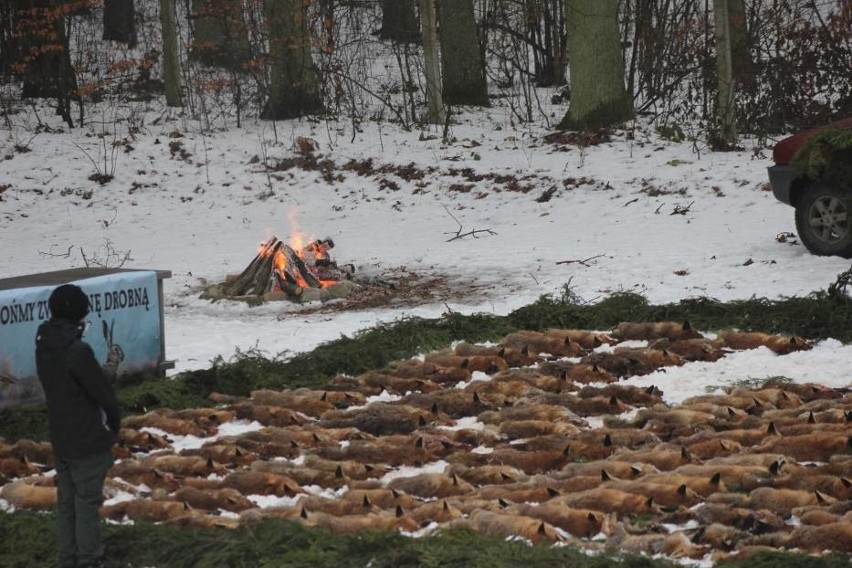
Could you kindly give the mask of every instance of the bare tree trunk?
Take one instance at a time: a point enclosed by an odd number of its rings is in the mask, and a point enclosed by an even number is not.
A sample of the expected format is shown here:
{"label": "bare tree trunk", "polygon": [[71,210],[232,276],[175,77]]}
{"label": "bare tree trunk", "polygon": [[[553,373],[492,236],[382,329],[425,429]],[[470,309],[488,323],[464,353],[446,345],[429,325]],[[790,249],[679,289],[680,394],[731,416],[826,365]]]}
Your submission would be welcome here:
{"label": "bare tree trunk", "polygon": [[430,124],[443,124],[445,119],[442,99],[440,69],[440,61],[438,50],[437,32],[434,0],[420,0],[423,42],[425,65],[426,91],[428,111],[425,121]]}
{"label": "bare tree trunk", "polygon": [[564,0],[524,0],[525,10],[526,37],[532,48],[535,81],[538,86],[549,86],[563,84],[565,79],[564,68],[565,46],[564,21]]}
{"label": "bare tree trunk", "polygon": [[731,50],[732,71],[734,79],[738,88],[746,86],[752,88],[755,80],[754,63],[751,54],[749,42],[748,25],[744,0],[728,0],[728,13]]}
{"label": "bare tree trunk", "polygon": [[103,39],[125,43],[132,47],[136,45],[135,11],[134,0],[104,0],[103,17]]}
{"label": "bare tree trunk", "polygon": [[439,13],[440,25],[440,36],[443,97],[448,104],[489,106],[484,60],[482,58],[476,31],[476,24],[472,0],[441,0]]}
{"label": "bare tree trunk", "polygon": [[236,71],[242,70],[244,64],[252,59],[252,52],[248,37],[248,32],[243,13],[243,6],[241,0],[192,0],[193,38],[190,50],[190,54],[193,59],[207,65],[221,67]]}
{"label": "bare tree trunk", "polygon": [[381,0],[382,18],[382,26],[378,34],[379,38],[404,43],[417,43],[420,39],[420,35],[416,13],[415,12],[415,0]]}
{"label": "bare tree trunk", "polygon": [[5,75],[11,73],[12,69],[12,64],[19,60],[21,55],[21,50],[20,31],[17,27],[18,13],[18,9],[15,4],[17,0],[0,0],[0,75]]}
{"label": "bare tree trunk", "polygon": [[561,129],[576,129],[597,128],[619,124],[633,117],[632,103],[626,92],[624,80],[624,69],[618,20],[618,0],[567,0],[566,11],[570,68],[570,80],[571,100],[568,112],[557,127]]}
{"label": "bare tree trunk", "polygon": [[163,78],[167,105],[173,107],[183,107],[181,90],[180,69],[180,62],[178,48],[176,26],[176,20],[174,0],[160,0],[160,16],[163,44]]}
{"label": "bare tree trunk", "polygon": [[71,115],[71,100],[81,100],[77,91],[77,80],[70,58],[69,40],[65,30],[65,23],[63,19],[60,0],[22,0],[18,3],[19,9],[19,29],[15,32],[21,34],[23,47],[22,53],[27,60],[22,90],[22,97],[55,97],[57,101],[57,112],[71,129],[74,125]]}
{"label": "bare tree trunk", "polygon": [[729,28],[730,22],[728,8],[728,0],[715,0],[714,9],[715,34],[716,42],[716,61],[718,80],[718,88],[717,111],[719,131],[718,136],[718,149],[732,148],[736,143],[737,136],[736,127],[736,116],[734,99],[735,89]]}
{"label": "bare tree trunk", "polygon": [[260,118],[270,120],[289,119],[323,111],[323,107],[319,91],[318,74],[311,55],[306,3],[301,0],[265,0],[264,11],[269,38],[271,66],[270,94]]}

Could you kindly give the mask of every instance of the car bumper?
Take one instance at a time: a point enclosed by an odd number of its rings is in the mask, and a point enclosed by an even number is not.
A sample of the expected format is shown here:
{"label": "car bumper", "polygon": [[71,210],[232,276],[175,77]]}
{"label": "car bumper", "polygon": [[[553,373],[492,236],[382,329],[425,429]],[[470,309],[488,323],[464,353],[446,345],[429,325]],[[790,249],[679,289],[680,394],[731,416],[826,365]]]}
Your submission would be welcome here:
{"label": "car bumper", "polygon": [[768,175],[771,188],[776,199],[785,204],[792,205],[791,189],[793,178],[792,170],[789,165],[774,165],[768,168]]}

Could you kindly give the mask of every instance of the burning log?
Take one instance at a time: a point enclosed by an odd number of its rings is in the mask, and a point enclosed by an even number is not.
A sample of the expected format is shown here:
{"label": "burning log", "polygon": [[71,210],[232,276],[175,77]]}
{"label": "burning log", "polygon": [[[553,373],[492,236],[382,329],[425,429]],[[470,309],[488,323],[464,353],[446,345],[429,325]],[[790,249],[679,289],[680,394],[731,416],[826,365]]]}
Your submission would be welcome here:
{"label": "burning log", "polygon": [[279,250],[286,245],[274,236],[262,244],[258,253],[242,273],[225,286],[225,295],[234,296],[241,296],[251,294],[261,295],[267,291],[270,276],[274,267],[274,261]]}
{"label": "burning log", "polygon": [[316,240],[297,251],[274,236],[260,245],[258,253],[240,274],[227,281],[222,290],[224,295],[234,297],[253,295],[263,296],[271,292],[283,292],[290,298],[304,298],[303,293],[306,289],[319,289],[345,280],[349,280],[354,272],[354,266],[350,264],[339,266],[330,258],[329,251],[334,245],[332,239]]}

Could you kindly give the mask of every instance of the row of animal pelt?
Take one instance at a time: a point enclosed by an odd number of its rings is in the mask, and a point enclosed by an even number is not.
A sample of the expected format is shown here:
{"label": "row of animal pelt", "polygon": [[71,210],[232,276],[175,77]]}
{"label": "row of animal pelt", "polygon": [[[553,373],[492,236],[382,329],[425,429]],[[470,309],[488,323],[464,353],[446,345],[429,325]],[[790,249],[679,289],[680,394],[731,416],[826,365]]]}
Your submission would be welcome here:
{"label": "row of animal pelt", "polygon": [[[729,388],[727,393],[698,396],[672,407],[663,402],[661,390],[620,384],[617,379],[692,360],[714,360],[733,350],[765,346],[780,354],[810,347],[804,340],[764,334],[727,333],[708,340],[687,324],[665,322],[653,324],[622,324],[608,334],[571,330],[512,333],[496,346],[464,344],[353,377],[341,376],[322,388],[254,391],[246,398],[212,394],[216,407],[179,410],[161,409],[125,419],[114,453],[118,459],[107,480],[103,516],[111,520],[142,519],[178,525],[237,527],[276,517],[341,532],[375,529],[428,532],[467,528],[490,535],[521,536],[534,542],[571,540],[587,548],[611,547],[672,557],[715,558],[780,547],[817,553],[825,550],[852,551],[852,394],[841,389],[781,382],[759,388]],[[55,505],[49,444],[23,440],[0,445],[0,497],[15,508],[48,509]],[[257,421],[262,427],[233,435],[218,435],[223,423]],[[174,445],[187,434],[209,439],[202,447],[175,452]]]}

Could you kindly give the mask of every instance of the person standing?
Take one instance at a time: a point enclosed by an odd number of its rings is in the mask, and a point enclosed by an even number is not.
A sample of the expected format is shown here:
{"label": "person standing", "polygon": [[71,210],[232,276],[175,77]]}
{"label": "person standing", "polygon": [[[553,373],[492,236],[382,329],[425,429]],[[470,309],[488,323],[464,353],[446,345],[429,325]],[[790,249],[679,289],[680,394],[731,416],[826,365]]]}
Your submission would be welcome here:
{"label": "person standing", "polygon": [[[103,566],[103,554],[99,509],[103,499],[103,486],[106,475],[113,463],[111,449],[120,426],[121,410],[108,374],[99,364],[90,345],[82,339],[87,326],[85,318],[89,312],[89,299],[81,288],[72,284],[63,284],[53,291],[48,302],[52,317],[38,328],[36,340],[36,368],[46,399],[50,438],[56,466],[58,554],[60,568]],[[120,352],[110,351],[106,367],[115,370]]]}

